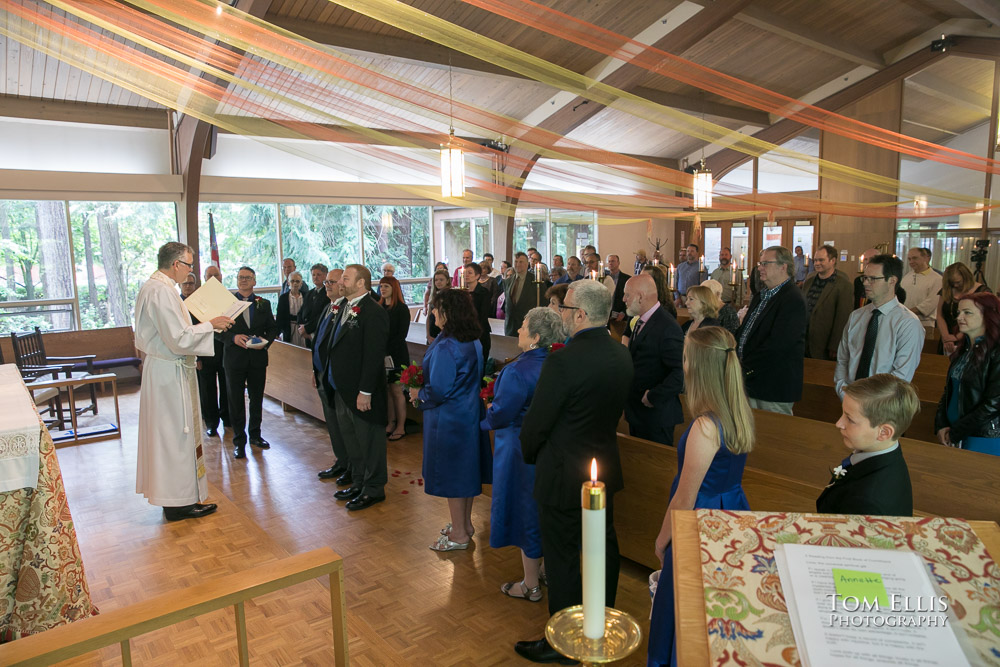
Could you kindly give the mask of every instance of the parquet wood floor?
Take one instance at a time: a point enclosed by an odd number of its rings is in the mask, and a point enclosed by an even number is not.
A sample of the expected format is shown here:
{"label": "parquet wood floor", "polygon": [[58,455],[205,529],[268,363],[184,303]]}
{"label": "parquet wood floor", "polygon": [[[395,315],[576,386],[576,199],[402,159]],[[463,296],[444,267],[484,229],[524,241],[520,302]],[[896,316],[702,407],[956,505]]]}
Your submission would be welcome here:
{"label": "parquet wood floor", "polygon": [[[231,439],[206,438],[206,456],[212,499],[221,509],[206,519],[166,523],[161,512],[134,493],[138,394],[137,387],[123,387],[123,439],[60,447],[58,453],[94,602],[107,611],[168,591],[326,545],[344,557],[351,664],[362,666],[403,665],[529,665],[512,651],[514,641],[540,637],[547,617],[546,605],[505,598],[499,591],[500,583],[520,577],[520,557],[516,548],[489,548],[489,497],[481,496],[474,505],[474,548],[440,555],[427,549],[448,519],[445,500],[424,495],[420,477],[421,439],[418,432],[389,445],[387,502],[350,514],[332,496],[338,487],[315,476],[333,459],[324,426],[306,415],[283,411],[280,405],[265,398],[263,435],[273,445],[269,451],[249,450],[245,461],[231,459]],[[251,663],[261,665],[333,665],[329,591],[326,583],[318,580],[250,601],[246,606]],[[133,659],[136,665],[237,665],[234,613],[230,610],[206,615],[132,641]],[[646,581],[650,570],[630,562],[624,562],[617,605],[635,616],[646,631],[650,604]],[[62,664],[85,665],[121,665],[117,646]],[[645,664],[645,641],[637,654],[621,664]]]}

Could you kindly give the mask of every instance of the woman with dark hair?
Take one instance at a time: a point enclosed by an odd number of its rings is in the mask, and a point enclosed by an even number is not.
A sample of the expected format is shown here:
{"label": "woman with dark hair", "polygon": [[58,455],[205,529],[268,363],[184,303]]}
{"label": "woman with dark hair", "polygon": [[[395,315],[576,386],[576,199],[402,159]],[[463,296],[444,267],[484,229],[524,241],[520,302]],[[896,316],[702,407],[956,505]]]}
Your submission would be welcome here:
{"label": "woman with dark hair", "polygon": [[435,289],[434,277],[438,271],[443,270],[449,277],[449,284],[451,275],[450,273],[447,264],[443,262],[437,262],[434,267],[434,271],[431,278],[428,282],[424,295],[423,304],[423,310],[425,314],[429,314],[429,305],[436,290]]}
{"label": "woman with dark hair", "polygon": [[[451,276],[446,269],[437,269],[433,275],[429,292],[430,298],[428,302],[432,304],[435,297],[440,292],[451,288]],[[440,334],[441,330],[434,315],[433,310],[428,310],[426,325],[427,335],[427,343],[429,344]]]}
{"label": "woman with dark hair", "polygon": [[402,388],[398,382],[402,369],[409,364],[409,354],[406,342],[410,321],[410,313],[403,297],[401,286],[394,276],[385,276],[379,280],[380,303],[386,310],[389,317],[389,330],[386,348],[388,392],[389,396],[388,407],[388,423],[386,431],[389,441],[396,441],[405,436],[406,402]]}
{"label": "woman with dark hair", "polygon": [[937,326],[940,336],[939,352],[950,355],[955,351],[956,345],[962,338],[958,331],[957,320],[959,297],[967,293],[990,292],[989,288],[975,280],[971,271],[964,263],[956,262],[947,267],[942,276],[942,288],[940,293],[937,317]]}
{"label": "woman with dark hair", "polygon": [[428,347],[423,360],[424,386],[409,390],[411,400],[419,400],[418,406],[423,412],[423,475],[426,494],[447,498],[451,521],[430,549],[437,551],[467,549],[474,532],[471,515],[474,498],[482,493],[482,484],[492,481],[492,455],[488,436],[478,428],[484,407],[479,397],[483,366],[482,346],[479,341],[480,329],[469,292],[458,289],[439,290],[432,302],[432,311],[441,328],[441,333]]}
{"label": "woman with dark hair", "polygon": [[560,307],[565,301],[569,286],[569,283],[556,284],[546,290],[544,297],[548,304],[548,307],[558,313],[561,313]]}
{"label": "woman with dark hair", "polygon": [[[524,462],[520,444],[521,423],[530,406],[542,366],[553,343],[562,343],[566,336],[560,313],[544,306],[529,310],[518,333],[518,346],[523,352],[501,370],[494,385],[494,396],[479,427],[486,431],[495,430],[494,482],[492,490],[490,547],[518,546],[521,550],[523,573],[522,580],[502,584],[500,588],[505,595],[534,602],[542,600],[539,576],[542,552],[538,508],[533,498],[535,466]],[[568,285],[553,286],[550,290],[562,287],[564,292]]]}
{"label": "woman with dark hair", "polygon": [[1000,455],[1000,299],[993,294],[980,292],[962,296],[958,303],[957,324],[960,338],[952,355],[945,390],[940,400],[935,420],[935,429],[940,442],[947,446]]}

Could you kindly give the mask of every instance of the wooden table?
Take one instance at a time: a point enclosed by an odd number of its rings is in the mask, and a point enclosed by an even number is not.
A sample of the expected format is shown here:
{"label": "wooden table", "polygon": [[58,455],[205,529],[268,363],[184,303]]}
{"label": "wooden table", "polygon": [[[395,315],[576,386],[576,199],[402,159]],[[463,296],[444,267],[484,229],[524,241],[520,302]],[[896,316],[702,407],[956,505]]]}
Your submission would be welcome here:
{"label": "wooden table", "polygon": [[[91,602],[81,554],[67,500],[54,444],[36,412],[35,416],[40,430],[38,474],[36,489],[21,488],[0,493],[0,585],[0,642],[9,641],[33,634],[89,616],[97,612]],[[28,393],[19,376],[4,374],[0,380],[0,394]]]}
{"label": "wooden table", "polygon": [[[674,562],[675,610],[678,664],[683,667],[706,666],[710,664],[704,588],[702,573],[702,548],[696,511],[673,511],[671,517],[673,534],[672,545]],[[1000,528],[996,523],[987,521],[968,521],[977,537],[982,541],[993,560],[997,563],[1000,556]]]}

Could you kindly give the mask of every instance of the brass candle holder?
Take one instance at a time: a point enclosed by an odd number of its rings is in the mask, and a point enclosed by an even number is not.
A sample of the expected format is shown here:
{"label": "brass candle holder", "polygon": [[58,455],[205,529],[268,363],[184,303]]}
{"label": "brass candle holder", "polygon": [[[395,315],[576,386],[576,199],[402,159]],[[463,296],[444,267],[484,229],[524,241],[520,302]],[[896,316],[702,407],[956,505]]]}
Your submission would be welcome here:
{"label": "brass candle holder", "polygon": [[583,631],[583,605],[576,605],[564,609],[551,616],[546,626],[545,635],[550,645],[561,654],[579,661],[584,665],[595,665],[608,663],[623,659],[632,654],[640,645],[642,636],[640,627],[634,618],[627,613],[610,607],[605,607],[605,633],[603,637],[595,639],[586,638]]}

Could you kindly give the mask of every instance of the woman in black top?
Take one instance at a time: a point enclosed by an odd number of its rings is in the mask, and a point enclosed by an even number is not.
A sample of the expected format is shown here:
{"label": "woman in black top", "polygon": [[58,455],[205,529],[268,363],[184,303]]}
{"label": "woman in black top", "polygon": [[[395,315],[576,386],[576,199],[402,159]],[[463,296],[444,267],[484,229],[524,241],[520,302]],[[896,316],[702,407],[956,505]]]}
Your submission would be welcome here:
{"label": "woman in black top", "polygon": [[935,420],[935,429],[939,440],[943,445],[987,453],[1000,455],[1000,300],[995,295],[983,292],[964,295],[959,299],[957,321],[959,336],[956,351],[952,354],[945,391],[940,400]]}
{"label": "woman in black top", "polygon": [[942,277],[942,288],[940,293],[937,320],[937,325],[940,335],[939,351],[950,356],[954,351],[957,344],[963,337],[958,330],[957,321],[959,296],[970,293],[990,292],[989,288],[975,280],[971,271],[966,265],[959,261],[948,266],[945,270]]}
{"label": "woman in black top", "polygon": [[388,412],[389,420],[386,432],[390,441],[400,440],[405,434],[406,402],[402,387],[398,382],[402,369],[409,365],[409,354],[406,342],[410,321],[410,312],[404,300],[399,282],[394,277],[386,276],[379,281],[380,303],[386,310],[389,318],[389,328],[386,351],[387,380],[389,384],[389,395]]}
{"label": "woman in black top", "polygon": [[[435,271],[432,277],[431,287],[429,291],[430,298],[430,302],[433,303],[433,299],[437,293],[443,290],[450,289],[452,285],[450,276],[447,270],[440,269]],[[441,328],[437,326],[435,317],[432,311],[428,311],[426,323],[427,337],[427,343],[430,344],[441,332]]]}

